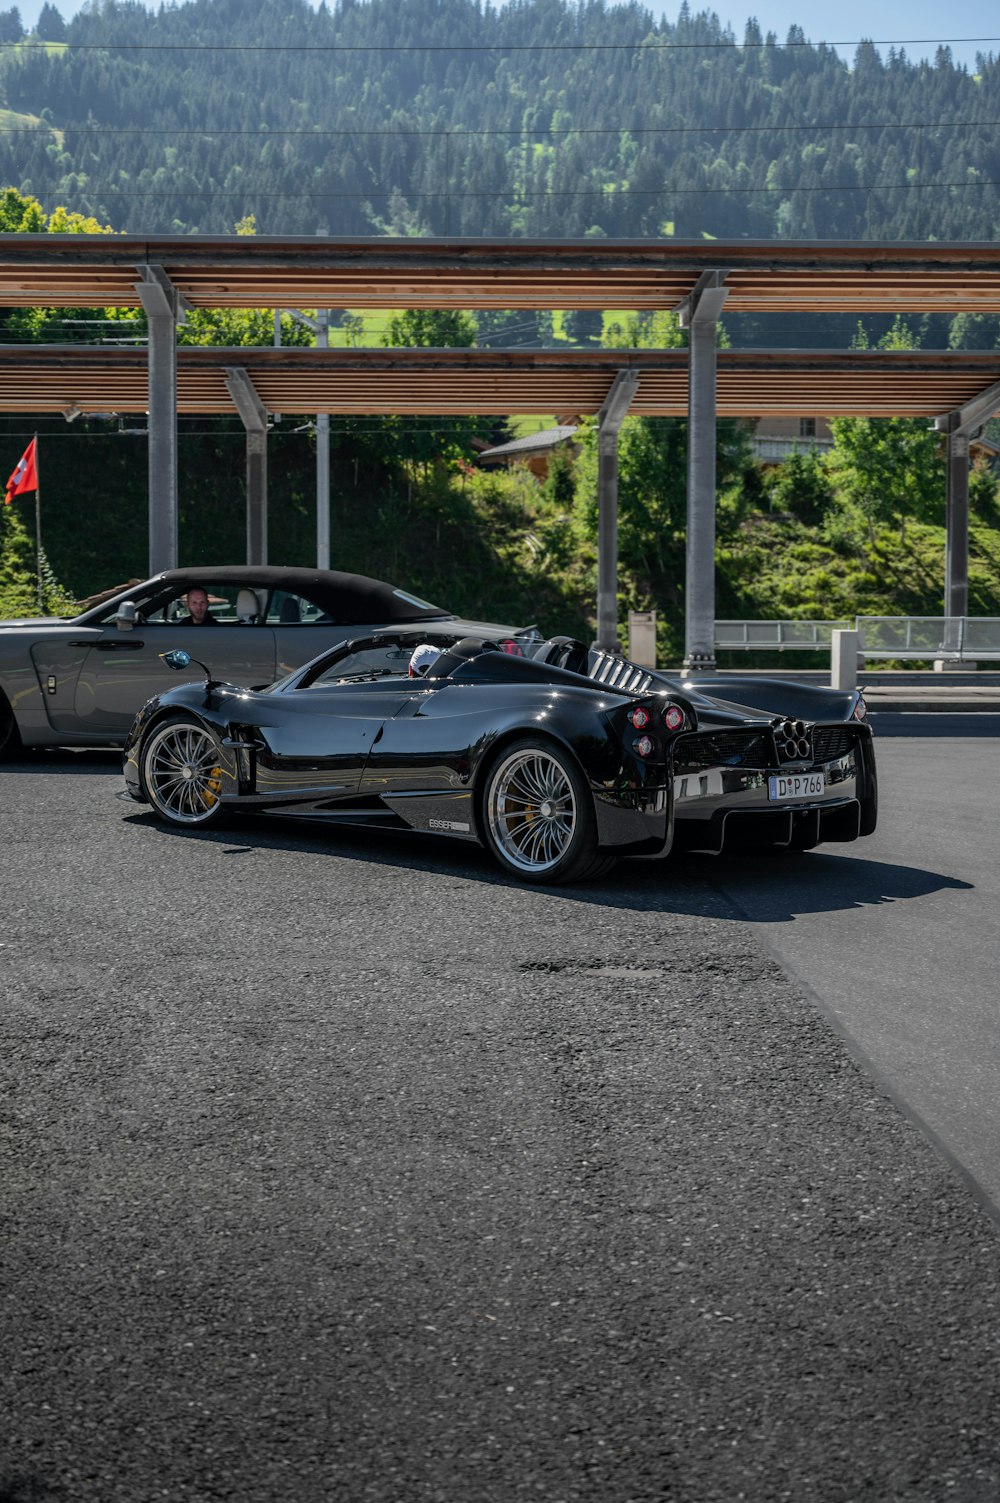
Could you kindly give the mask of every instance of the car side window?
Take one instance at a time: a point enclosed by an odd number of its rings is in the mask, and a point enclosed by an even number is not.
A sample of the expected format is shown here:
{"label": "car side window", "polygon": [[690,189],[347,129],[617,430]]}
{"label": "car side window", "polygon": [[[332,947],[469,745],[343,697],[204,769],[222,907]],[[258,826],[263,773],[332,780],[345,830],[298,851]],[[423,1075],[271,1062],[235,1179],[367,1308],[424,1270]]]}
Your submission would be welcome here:
{"label": "car side window", "polygon": [[305,597],[291,591],[276,588],[272,593],[266,617],[267,624],[271,625],[290,626],[323,624],[329,620],[317,605]]}
{"label": "car side window", "polygon": [[[208,615],[212,624],[232,624],[242,619],[238,609],[240,593],[239,587],[228,584],[220,585],[211,584],[206,587],[208,598]],[[151,624],[182,625],[191,619],[184,592],[168,601],[155,611],[144,614],[144,619]],[[260,588],[254,592],[259,602],[264,599],[264,591]]]}

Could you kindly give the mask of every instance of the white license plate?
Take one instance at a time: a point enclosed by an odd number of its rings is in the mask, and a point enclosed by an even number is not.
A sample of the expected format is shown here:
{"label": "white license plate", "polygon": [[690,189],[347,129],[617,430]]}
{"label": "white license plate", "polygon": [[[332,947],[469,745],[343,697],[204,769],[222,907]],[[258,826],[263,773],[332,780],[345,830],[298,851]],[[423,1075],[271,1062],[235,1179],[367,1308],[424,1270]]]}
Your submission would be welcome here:
{"label": "white license plate", "polygon": [[768,794],[770,800],[783,801],[812,798],[822,796],[825,790],[825,781],[823,772],[811,772],[770,776],[768,782]]}

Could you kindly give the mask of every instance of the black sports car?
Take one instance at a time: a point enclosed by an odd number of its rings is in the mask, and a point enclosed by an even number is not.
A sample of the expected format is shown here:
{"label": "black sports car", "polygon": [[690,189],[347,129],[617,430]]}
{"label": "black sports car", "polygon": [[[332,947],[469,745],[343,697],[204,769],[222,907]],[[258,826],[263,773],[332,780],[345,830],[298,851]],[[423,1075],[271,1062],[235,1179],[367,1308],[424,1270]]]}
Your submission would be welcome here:
{"label": "black sports car", "polygon": [[[0,621],[0,755],[22,746],[121,744],[136,713],[150,695],[173,686],[174,676],[164,665],[164,652],[177,647],[208,661],[219,674],[238,686],[269,683],[351,636],[408,623],[432,640],[439,629],[462,634],[518,632],[509,626],[465,620],[390,583],[342,571],[258,566],[218,566],[171,570],[119,590],[73,619],[39,618]],[[201,620],[194,619],[193,596],[200,596]]]}
{"label": "black sports car", "polygon": [[[539,643],[512,638],[454,637],[441,653],[413,651],[422,638],[411,631],[381,631],[344,643],[265,689],[248,690],[206,677],[159,695],[145,705],[128,734],[124,762],[127,797],[149,802],[158,818],[178,827],[203,827],[236,809],[442,834],[483,843],[506,871],[526,881],[552,883],[599,875],[623,855],[663,856],[679,848],[716,852],[744,843],[807,850],[822,841],[851,841],[875,829],[877,810],[876,762],[861,693],[728,677],[678,681],[563,637]],[[184,652],[166,654],[168,665],[185,669],[192,661]],[[427,669],[424,677],[410,677],[411,662]]]}

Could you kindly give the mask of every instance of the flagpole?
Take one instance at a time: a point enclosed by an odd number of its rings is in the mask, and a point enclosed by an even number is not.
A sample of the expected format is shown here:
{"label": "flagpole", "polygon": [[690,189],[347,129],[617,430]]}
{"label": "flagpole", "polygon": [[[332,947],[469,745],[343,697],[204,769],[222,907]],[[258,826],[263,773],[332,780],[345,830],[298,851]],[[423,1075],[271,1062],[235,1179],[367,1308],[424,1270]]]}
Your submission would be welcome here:
{"label": "flagpole", "polygon": [[43,586],[41,567],[41,539],[40,516],[40,471],[39,454],[37,441],[38,435],[36,430],[34,435],[35,451],[35,473],[36,483],[35,492],[36,496],[35,511],[36,557],[36,568],[38,603],[40,612],[44,613]]}

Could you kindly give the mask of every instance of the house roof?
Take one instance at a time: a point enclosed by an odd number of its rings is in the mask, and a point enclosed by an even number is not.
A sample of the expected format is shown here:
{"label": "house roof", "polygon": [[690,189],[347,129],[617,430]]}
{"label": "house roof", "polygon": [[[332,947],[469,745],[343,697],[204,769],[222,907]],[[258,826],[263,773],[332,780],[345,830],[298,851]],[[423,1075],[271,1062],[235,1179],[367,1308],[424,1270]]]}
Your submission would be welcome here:
{"label": "house roof", "polygon": [[493,460],[525,458],[538,454],[547,454],[559,445],[569,440],[576,433],[576,425],[560,425],[555,427],[539,431],[482,451],[478,457],[483,460]]}

